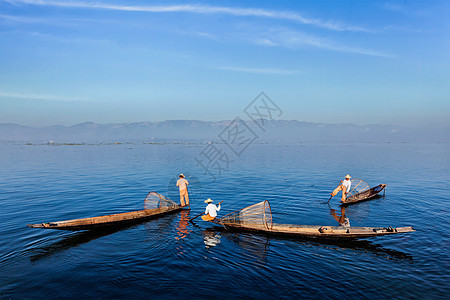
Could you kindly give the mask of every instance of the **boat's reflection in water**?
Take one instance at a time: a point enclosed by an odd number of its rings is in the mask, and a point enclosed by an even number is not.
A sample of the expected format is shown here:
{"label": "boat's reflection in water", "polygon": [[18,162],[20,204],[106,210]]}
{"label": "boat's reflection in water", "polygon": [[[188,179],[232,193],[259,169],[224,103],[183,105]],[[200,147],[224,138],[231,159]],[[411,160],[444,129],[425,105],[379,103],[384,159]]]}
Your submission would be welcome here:
{"label": "boat's reflection in water", "polygon": [[[139,226],[145,225],[146,229],[145,232],[148,232],[149,238],[154,239],[159,237],[151,233],[154,232],[167,232],[167,229],[172,226],[177,214],[173,214],[159,218],[157,223],[153,220],[148,221],[143,224],[138,223],[138,224],[116,226],[106,227],[95,230],[71,232],[69,235],[65,236],[61,239],[51,244],[23,251],[30,253],[30,261],[34,262],[80,245],[85,244],[97,239],[108,236],[115,233]],[[161,236],[160,239],[164,239],[166,237]]]}
{"label": "boat's reflection in water", "polygon": [[88,243],[93,240],[110,235],[130,227],[137,226],[135,224],[134,226],[110,228],[106,228],[101,230],[76,232],[63,237],[62,239],[48,245],[37,248],[32,249],[28,252],[31,252],[30,258],[31,262],[34,262],[53,255],[59,252],[62,252],[76,246]]}

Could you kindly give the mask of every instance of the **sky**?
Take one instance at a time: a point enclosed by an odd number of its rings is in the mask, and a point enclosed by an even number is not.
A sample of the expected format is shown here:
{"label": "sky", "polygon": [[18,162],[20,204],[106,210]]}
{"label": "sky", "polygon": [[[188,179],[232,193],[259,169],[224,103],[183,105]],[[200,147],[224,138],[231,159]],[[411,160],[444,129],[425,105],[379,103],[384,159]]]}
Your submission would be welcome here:
{"label": "sky", "polygon": [[261,92],[265,92],[283,111],[282,119],[327,123],[386,124],[413,126],[450,126],[450,1],[201,1],[92,1],[0,0],[0,123],[15,123],[28,126],[71,125],[84,122],[112,123],[173,120],[179,119],[212,121],[229,120],[245,115],[242,110]]}

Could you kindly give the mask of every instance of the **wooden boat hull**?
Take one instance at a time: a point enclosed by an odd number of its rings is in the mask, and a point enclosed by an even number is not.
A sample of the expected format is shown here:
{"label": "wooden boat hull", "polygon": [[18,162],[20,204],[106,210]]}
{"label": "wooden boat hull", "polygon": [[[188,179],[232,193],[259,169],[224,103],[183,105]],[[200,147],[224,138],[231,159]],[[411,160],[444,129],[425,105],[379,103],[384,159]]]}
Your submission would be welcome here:
{"label": "wooden boat hull", "polygon": [[272,222],[272,215],[270,205],[267,199],[263,201],[230,213],[221,218],[212,220],[211,222],[222,226],[227,230],[237,230],[258,232],[275,235],[285,235],[305,238],[324,239],[346,239],[365,238],[410,232],[416,231],[411,227],[401,227],[397,228],[389,227],[361,227],[339,226],[300,225],[282,224],[276,224]]}
{"label": "wooden boat hull", "polygon": [[397,228],[389,227],[353,227],[331,226],[307,225],[275,224],[270,229],[262,225],[247,225],[243,224],[239,225],[235,224],[226,224],[218,220],[214,220],[213,223],[223,226],[226,230],[238,230],[263,233],[273,235],[281,235],[320,239],[348,239],[365,238],[411,232],[416,231],[411,227],[401,227]]}
{"label": "wooden boat hull", "polygon": [[372,188],[368,190],[352,196],[346,199],[346,202],[342,203],[341,202],[341,206],[347,206],[356,203],[366,201],[372,199],[376,196],[382,191],[384,190],[387,185],[385,184],[380,184],[380,185],[373,187]]}
{"label": "wooden boat hull", "polygon": [[130,224],[137,223],[150,219],[177,212],[183,209],[182,207],[178,206],[177,207],[169,208],[150,209],[130,212],[95,217],[52,222],[37,224],[29,224],[26,226],[33,228],[68,230],[76,231],[79,230],[94,230],[100,228],[106,227],[130,225]]}

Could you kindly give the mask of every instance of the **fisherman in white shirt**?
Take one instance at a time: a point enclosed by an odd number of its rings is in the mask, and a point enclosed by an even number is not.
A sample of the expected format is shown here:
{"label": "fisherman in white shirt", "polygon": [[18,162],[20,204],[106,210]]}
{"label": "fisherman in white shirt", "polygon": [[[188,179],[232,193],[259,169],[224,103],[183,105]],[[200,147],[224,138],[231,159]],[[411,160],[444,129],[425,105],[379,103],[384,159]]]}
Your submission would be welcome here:
{"label": "fisherman in white shirt", "polygon": [[201,216],[204,221],[211,221],[215,219],[216,216],[217,218],[217,212],[220,211],[221,207],[220,205],[222,202],[221,200],[217,206],[211,203],[214,201],[212,200],[209,198],[203,202],[207,203],[209,203],[208,204],[205,211],[205,215]]}
{"label": "fisherman in white shirt", "polygon": [[342,195],[341,200],[342,203],[345,203],[347,193],[350,191],[351,185],[351,180],[350,182],[351,176],[347,174],[344,180],[340,182],[340,185],[331,193],[331,197],[333,197],[340,191],[342,191]]}

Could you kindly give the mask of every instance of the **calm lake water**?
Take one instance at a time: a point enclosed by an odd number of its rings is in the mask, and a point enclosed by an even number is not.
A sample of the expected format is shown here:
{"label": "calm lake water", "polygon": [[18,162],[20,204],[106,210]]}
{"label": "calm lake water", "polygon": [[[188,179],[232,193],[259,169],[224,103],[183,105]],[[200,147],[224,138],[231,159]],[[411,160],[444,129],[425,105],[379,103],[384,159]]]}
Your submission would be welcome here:
{"label": "calm lake water", "polygon": [[[274,143],[254,143],[231,163],[215,182],[195,161],[206,144],[154,144],[132,143],[118,144],[57,145],[14,143],[0,143],[0,210],[2,214],[0,232],[0,298],[7,298],[200,298],[311,298],[428,299],[447,298],[450,291],[449,234],[450,147],[448,143],[434,144],[370,144],[366,143],[330,144]],[[209,197],[216,202],[224,201],[219,216],[267,199],[271,203],[274,223],[339,225],[330,212],[341,213],[337,196],[327,205],[329,194],[347,173],[365,180],[371,187],[383,183],[389,184],[384,197],[348,207],[345,212],[352,226],[413,226],[417,232],[348,242],[325,242],[242,233],[229,233],[199,220],[194,226],[186,221],[204,210],[204,200]],[[164,195],[177,195],[173,182],[180,171],[191,177],[191,209],[125,228],[95,232],[70,232],[27,228],[27,224],[95,216],[142,209],[145,196],[149,191],[157,191]]]}

